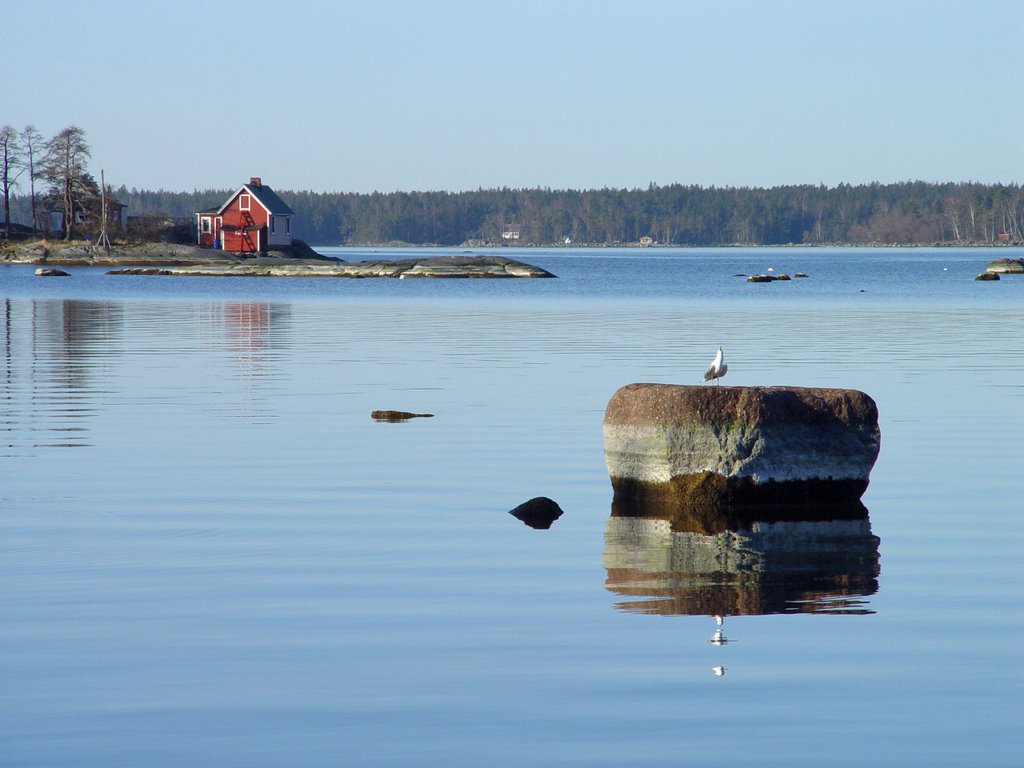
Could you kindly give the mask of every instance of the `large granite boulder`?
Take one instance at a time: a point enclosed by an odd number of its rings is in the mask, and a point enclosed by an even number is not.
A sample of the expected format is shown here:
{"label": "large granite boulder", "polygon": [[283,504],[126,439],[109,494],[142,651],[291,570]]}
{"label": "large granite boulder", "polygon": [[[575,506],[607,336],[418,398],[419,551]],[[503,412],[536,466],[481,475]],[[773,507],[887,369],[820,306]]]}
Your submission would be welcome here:
{"label": "large granite boulder", "polygon": [[[861,516],[859,499],[868,486],[869,474],[879,453],[880,439],[877,405],[869,396],[856,390],[788,387],[745,387],[633,384],[620,388],[608,403],[603,424],[606,461],[614,492],[613,514],[627,516],[660,514],[686,530],[716,532],[755,519],[832,519]],[[836,511],[844,506],[859,510],[847,516]]]}

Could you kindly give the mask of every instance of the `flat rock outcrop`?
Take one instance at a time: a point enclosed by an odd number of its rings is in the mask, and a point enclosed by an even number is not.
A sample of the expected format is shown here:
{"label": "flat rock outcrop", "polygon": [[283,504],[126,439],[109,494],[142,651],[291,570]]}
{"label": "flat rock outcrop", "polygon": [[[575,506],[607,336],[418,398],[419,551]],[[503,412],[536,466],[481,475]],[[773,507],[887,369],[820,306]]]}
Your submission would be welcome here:
{"label": "flat rock outcrop", "polygon": [[193,245],[155,242],[116,246],[108,250],[89,245],[34,241],[0,251],[0,263],[63,266],[102,266],[111,268],[108,274],[119,275],[202,276],[392,278],[536,278],[556,276],[542,268],[502,256],[478,254],[427,256],[405,259],[350,262],[320,254],[300,240],[258,255],[234,254]]}
{"label": "flat rock outcrop", "polygon": [[738,524],[743,509],[754,509],[758,520],[784,519],[799,507],[802,519],[836,519],[836,507],[859,505],[880,447],[877,405],[866,393],[848,389],[785,387],[739,387],[648,384],[630,384],[616,391],[607,406],[603,424],[606,461],[614,492],[613,513],[624,516],[657,514],[657,510],[688,516],[687,529],[713,532]]}
{"label": "flat rock outcrop", "polygon": [[1024,258],[998,258],[989,263],[986,268],[986,272],[1000,274],[1019,274],[1024,273]]}
{"label": "flat rock outcrop", "polygon": [[389,261],[366,261],[360,262],[292,260],[264,260],[212,262],[200,264],[175,265],[163,268],[128,268],[111,270],[109,274],[127,275],[140,274],[182,276],[222,276],[376,278],[526,278],[555,277],[552,273],[535,266],[503,257],[491,256],[451,256]]}

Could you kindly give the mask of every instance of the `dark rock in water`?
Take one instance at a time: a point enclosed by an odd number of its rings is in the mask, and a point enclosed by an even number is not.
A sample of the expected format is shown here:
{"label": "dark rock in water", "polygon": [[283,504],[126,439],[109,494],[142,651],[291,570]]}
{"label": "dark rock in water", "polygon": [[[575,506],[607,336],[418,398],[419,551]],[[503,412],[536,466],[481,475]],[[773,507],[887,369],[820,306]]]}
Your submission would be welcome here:
{"label": "dark rock in water", "polygon": [[688,530],[715,533],[747,520],[787,519],[773,514],[773,508],[791,516],[794,507],[803,508],[811,520],[846,516],[845,509],[856,504],[865,490],[880,447],[877,406],[869,396],[857,390],[786,387],[720,387],[650,384],[630,384],[617,391],[608,404],[603,422],[606,461],[614,492],[613,511],[620,516],[682,514]]}
{"label": "dark rock in water", "polygon": [[55,268],[38,268],[34,271],[36,276],[70,276],[68,272]]}
{"label": "dark rock in water", "polygon": [[788,274],[784,273],[779,274],[775,276],[775,281],[790,281],[792,278]]}
{"label": "dark rock in water", "polygon": [[428,418],[433,417],[433,414],[421,413],[416,413],[392,410],[375,410],[371,412],[371,418],[375,420],[382,421],[395,422],[404,421],[415,418]]}
{"label": "dark rock in water", "polygon": [[998,258],[989,263],[986,269],[987,272],[1009,274],[1020,274],[1024,273],[1024,258]]}
{"label": "dark rock in water", "polygon": [[535,529],[549,529],[553,523],[563,514],[563,510],[552,500],[546,497],[536,497],[512,509],[509,513],[527,525]]}
{"label": "dark rock in water", "polygon": [[979,274],[975,278],[976,281],[996,281],[1000,280],[1000,275],[995,272],[990,272],[986,271]]}
{"label": "dark rock in water", "polygon": [[806,273],[802,272],[799,272],[795,273],[794,277],[799,278],[807,278],[810,276]]}
{"label": "dark rock in water", "polygon": [[763,283],[772,282],[776,280],[775,276],[764,274],[757,275],[752,275],[747,278],[747,282],[752,283]]}

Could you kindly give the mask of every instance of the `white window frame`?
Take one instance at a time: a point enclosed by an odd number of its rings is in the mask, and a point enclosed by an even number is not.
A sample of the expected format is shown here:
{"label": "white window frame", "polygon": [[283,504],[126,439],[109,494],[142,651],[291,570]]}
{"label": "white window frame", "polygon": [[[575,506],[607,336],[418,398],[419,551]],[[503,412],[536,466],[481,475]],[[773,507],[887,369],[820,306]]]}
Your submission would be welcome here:
{"label": "white window frame", "polygon": [[239,209],[242,211],[251,211],[251,195],[243,193],[239,197]]}

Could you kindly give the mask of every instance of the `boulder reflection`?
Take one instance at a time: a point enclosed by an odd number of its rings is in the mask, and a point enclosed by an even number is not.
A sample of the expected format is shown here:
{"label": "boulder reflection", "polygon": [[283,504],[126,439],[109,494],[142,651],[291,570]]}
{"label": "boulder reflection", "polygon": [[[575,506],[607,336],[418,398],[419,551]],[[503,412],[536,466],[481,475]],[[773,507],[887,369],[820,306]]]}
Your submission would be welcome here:
{"label": "boulder reflection", "polygon": [[746,520],[742,526],[713,533],[689,531],[676,515],[656,514],[645,516],[613,514],[606,523],[604,565],[607,572],[606,589],[616,594],[636,599],[616,603],[617,610],[646,614],[727,616],[790,613],[872,614],[864,599],[878,591],[879,538],[872,534],[867,509],[860,504],[843,509],[836,520],[802,519],[799,511],[773,510],[770,521]]}

